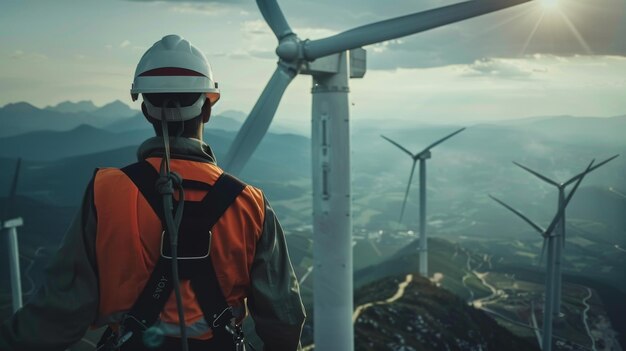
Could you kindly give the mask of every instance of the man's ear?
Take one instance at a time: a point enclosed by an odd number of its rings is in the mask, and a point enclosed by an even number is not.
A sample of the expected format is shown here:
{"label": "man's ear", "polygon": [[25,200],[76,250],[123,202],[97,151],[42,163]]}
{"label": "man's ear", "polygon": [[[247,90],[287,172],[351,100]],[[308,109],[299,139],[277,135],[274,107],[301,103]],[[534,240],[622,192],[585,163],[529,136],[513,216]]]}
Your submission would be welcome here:
{"label": "man's ear", "polygon": [[202,109],[201,116],[202,114],[202,121],[203,123],[207,123],[209,121],[211,114],[211,103],[209,99],[207,98],[204,103]]}

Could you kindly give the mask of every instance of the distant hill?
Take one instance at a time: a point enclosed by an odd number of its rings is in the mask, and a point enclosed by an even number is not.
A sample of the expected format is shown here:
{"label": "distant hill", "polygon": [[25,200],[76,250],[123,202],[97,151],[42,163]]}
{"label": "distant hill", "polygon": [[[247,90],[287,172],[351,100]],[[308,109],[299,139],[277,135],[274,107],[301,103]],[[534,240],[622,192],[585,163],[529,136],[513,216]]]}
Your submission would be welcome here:
{"label": "distant hill", "polygon": [[[499,350],[522,351],[539,350],[532,341],[519,338],[497,323],[485,313],[467,305],[465,301],[445,290],[437,287],[426,279],[419,277],[416,272],[412,273],[413,280],[407,285],[401,298],[391,303],[378,303],[364,310],[355,323],[355,349],[366,351],[422,350],[427,351],[452,350]],[[377,301],[383,301],[395,295],[400,283],[404,281],[404,276],[390,276],[367,285],[355,291],[355,306]]]}
{"label": "distant hill", "polygon": [[[438,273],[442,274],[440,282],[442,287],[465,299],[469,299],[470,294],[467,288],[463,286],[462,281],[467,272],[466,263],[469,259],[479,262],[483,260],[481,256],[462,249],[459,245],[439,238],[429,238],[428,242],[429,248],[428,263],[431,274]],[[419,271],[419,241],[415,240],[382,262],[359,270],[355,272],[355,286],[360,287],[385,277],[392,276],[404,275]],[[487,295],[486,288],[475,286],[475,293]]]}
{"label": "distant hill", "polygon": [[[18,103],[8,104],[0,108],[0,124],[2,127],[0,130],[0,138],[10,136],[31,132],[48,130],[53,131],[64,131],[69,130],[83,124],[100,127],[110,124],[116,120],[137,113],[127,106],[119,102],[106,105],[99,109],[93,110],[84,106],[85,104],[79,102],[79,107],[72,105],[62,105],[61,108],[52,108],[40,109],[26,102],[20,102]],[[90,111],[83,111],[85,107]]]}
{"label": "distant hill", "polygon": [[138,145],[154,133],[146,129],[121,133],[114,133],[88,125],[83,124],[67,131],[36,131],[0,139],[0,157],[20,157],[35,161],[50,161],[74,156],[90,154],[132,145]]}
{"label": "distant hill", "polygon": [[93,102],[88,100],[84,100],[82,101],[74,102],[68,101],[62,102],[54,106],[48,106],[44,109],[46,110],[63,113],[90,113],[98,116],[116,119],[136,115],[139,111],[131,108],[126,104],[118,100],[106,104],[100,107],[95,106]]}
{"label": "distant hill", "polygon": [[63,113],[93,112],[98,109],[93,103],[92,101],[86,100],[75,102],[68,101],[61,102],[54,106],[47,106],[45,109],[52,111]]}
{"label": "distant hill", "polygon": [[[146,120],[142,113],[138,111],[138,113],[129,117],[123,118],[104,126],[105,129],[114,132],[120,132],[143,129],[153,130],[151,126]],[[220,115],[214,115],[205,126],[205,130],[216,130],[237,131],[243,123],[231,117]]]}
{"label": "distant hill", "polygon": [[[18,154],[25,158],[20,181],[20,193],[56,204],[76,206],[82,197],[82,193],[93,172],[96,167],[120,167],[136,161],[136,153],[138,145],[153,134],[147,129],[118,133],[114,133],[87,126],[83,126],[67,132],[38,132],[22,137],[0,139],[0,145],[8,145],[0,149],[0,168],[13,170],[15,159]],[[292,135],[278,135],[269,133],[240,176],[244,180],[259,185],[268,182],[273,184],[267,190],[268,195],[278,198],[293,197],[294,190],[288,182],[310,178],[310,165],[306,156],[309,155],[309,140],[303,137]],[[206,130],[204,139],[212,146],[218,161],[225,154],[234,136],[234,132]],[[10,186],[11,172],[0,172],[0,195]],[[307,190],[299,188],[294,192],[297,197]],[[286,150],[279,154],[275,150]]]}
{"label": "distant hill", "polygon": [[140,111],[131,108],[127,105],[119,100],[114,101],[106,104],[99,108],[95,110],[91,111],[94,115],[107,118],[114,119],[121,119],[121,118],[134,116],[140,113]]}
{"label": "distant hill", "polygon": [[543,117],[537,117],[493,123],[499,125],[513,127],[520,129],[525,129],[549,137],[555,137],[563,141],[568,141],[572,144],[604,144],[619,143],[626,146],[626,138],[619,132],[626,130],[626,115],[607,118],[589,117],[555,116]]}

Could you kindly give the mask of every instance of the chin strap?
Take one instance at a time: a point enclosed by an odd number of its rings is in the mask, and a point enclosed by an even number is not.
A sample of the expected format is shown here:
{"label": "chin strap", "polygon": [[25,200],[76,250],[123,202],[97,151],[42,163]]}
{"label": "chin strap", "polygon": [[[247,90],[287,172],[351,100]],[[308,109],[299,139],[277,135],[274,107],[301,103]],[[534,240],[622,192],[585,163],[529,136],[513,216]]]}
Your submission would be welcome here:
{"label": "chin strap", "polygon": [[[180,289],[180,285],[178,267],[178,231],[182,218],[184,206],[184,190],[182,186],[182,178],[176,173],[171,171],[170,166],[170,150],[168,126],[166,112],[166,107],[172,100],[165,100],[161,109],[161,122],[164,147],[164,154],[160,166],[160,174],[156,184],[156,189],[163,199],[165,225],[167,230],[170,235],[170,242],[172,254],[172,276],[179,320],[182,351],[188,351],[187,333],[183,308],[183,304]],[[178,189],[179,198],[175,213],[173,215],[173,196],[175,189]],[[176,101],[176,105],[180,113],[180,103]]]}

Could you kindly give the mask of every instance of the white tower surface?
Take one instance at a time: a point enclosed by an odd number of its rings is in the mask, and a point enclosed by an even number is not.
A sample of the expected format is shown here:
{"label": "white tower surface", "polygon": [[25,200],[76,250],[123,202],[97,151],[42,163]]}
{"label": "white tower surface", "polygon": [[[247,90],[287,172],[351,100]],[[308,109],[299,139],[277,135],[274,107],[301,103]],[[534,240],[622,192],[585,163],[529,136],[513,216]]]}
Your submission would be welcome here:
{"label": "white tower surface", "polygon": [[19,257],[19,251],[17,233],[17,227],[23,226],[23,221],[21,217],[16,217],[12,216],[15,211],[15,199],[21,163],[21,159],[18,159],[14,176],[7,202],[8,207],[3,216],[0,227],[0,231],[6,234],[6,240],[9,257],[10,274],[12,293],[12,301],[13,313],[22,307],[23,303],[22,296],[21,279]]}
{"label": "white tower surface", "polygon": [[312,134],[313,192],[313,252],[315,260],[314,283],[314,329],[316,337],[316,350],[353,350],[354,338],[346,338],[345,335],[352,335],[353,292],[352,277],[353,273],[350,166],[350,143],[348,89],[349,57],[348,51],[334,56],[338,63],[337,73],[328,75],[318,75],[313,77]]}

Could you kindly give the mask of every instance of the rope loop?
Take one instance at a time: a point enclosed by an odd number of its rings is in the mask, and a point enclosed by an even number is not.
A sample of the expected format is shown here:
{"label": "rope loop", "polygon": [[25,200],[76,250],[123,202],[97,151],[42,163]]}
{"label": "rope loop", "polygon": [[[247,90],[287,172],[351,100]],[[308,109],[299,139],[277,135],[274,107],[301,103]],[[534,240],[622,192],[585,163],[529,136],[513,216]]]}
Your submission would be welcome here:
{"label": "rope loop", "polygon": [[178,173],[174,172],[170,172],[166,175],[161,175],[158,179],[156,183],[156,188],[159,194],[164,195],[173,195],[175,187],[181,189],[182,185],[182,177]]}

